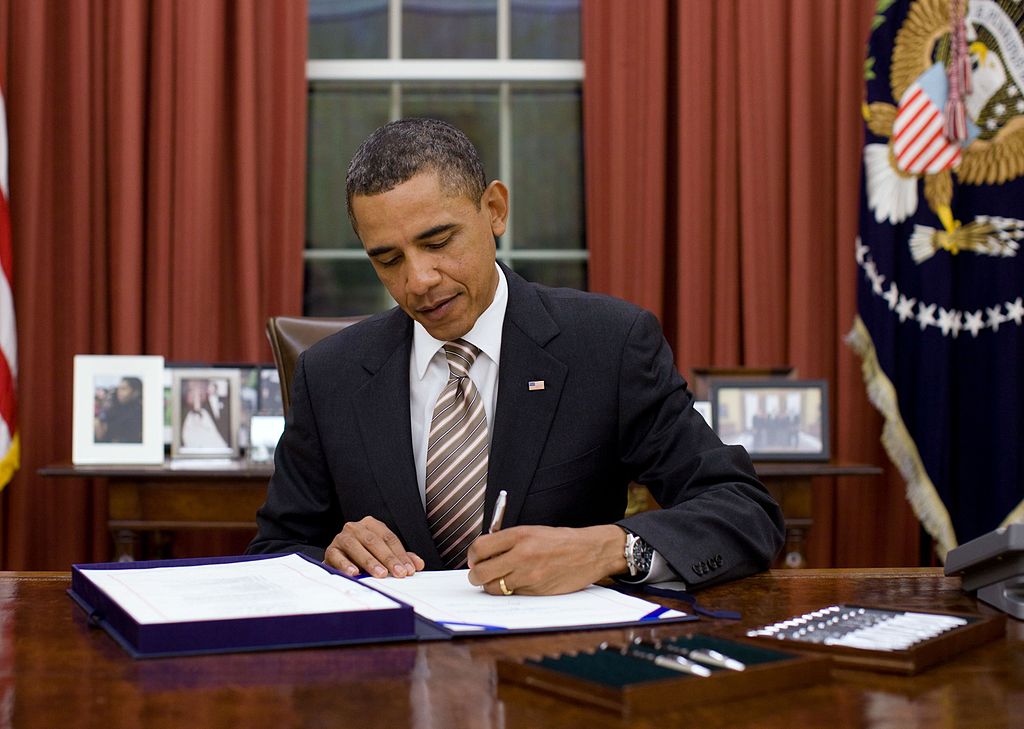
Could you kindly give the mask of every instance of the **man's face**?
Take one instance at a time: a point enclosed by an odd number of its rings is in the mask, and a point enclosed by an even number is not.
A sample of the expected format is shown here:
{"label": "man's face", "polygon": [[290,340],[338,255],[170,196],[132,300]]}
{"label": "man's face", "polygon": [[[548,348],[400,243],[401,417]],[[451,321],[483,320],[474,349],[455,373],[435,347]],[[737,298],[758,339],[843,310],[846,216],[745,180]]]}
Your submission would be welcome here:
{"label": "man's face", "polygon": [[496,180],[485,189],[478,211],[476,202],[464,196],[445,192],[434,172],[423,172],[387,192],[369,196],[354,196],[351,205],[361,241],[381,281],[401,308],[438,340],[451,341],[468,333],[480,315],[492,302],[498,279],[495,267],[495,237],[504,233],[508,211],[507,188]]}
{"label": "man's face", "polygon": [[118,384],[116,392],[118,401],[124,403],[128,403],[134,399],[134,390],[128,382],[122,381]]}

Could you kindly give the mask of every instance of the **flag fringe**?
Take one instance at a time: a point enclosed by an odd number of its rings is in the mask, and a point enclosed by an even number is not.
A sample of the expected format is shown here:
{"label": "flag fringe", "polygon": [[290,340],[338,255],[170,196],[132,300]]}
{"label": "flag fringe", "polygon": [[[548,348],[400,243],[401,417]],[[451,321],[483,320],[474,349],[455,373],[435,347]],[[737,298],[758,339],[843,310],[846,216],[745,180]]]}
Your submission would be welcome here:
{"label": "flag fringe", "polygon": [[10,482],[20,465],[20,434],[16,431],[8,449],[0,462],[0,492]]}
{"label": "flag fringe", "polygon": [[1024,501],[1023,499],[1019,505],[1013,510],[1010,513],[1001,524],[1000,527],[1004,527],[1012,523],[1024,523]]}
{"label": "flag fringe", "polygon": [[958,545],[949,514],[925,468],[915,443],[905,425],[899,410],[897,393],[891,381],[881,368],[871,335],[858,314],[845,342],[861,357],[863,375],[869,399],[884,418],[881,441],[889,457],[898,469],[906,483],[906,496],[915,514],[935,542],[937,555],[944,563],[947,552]]}

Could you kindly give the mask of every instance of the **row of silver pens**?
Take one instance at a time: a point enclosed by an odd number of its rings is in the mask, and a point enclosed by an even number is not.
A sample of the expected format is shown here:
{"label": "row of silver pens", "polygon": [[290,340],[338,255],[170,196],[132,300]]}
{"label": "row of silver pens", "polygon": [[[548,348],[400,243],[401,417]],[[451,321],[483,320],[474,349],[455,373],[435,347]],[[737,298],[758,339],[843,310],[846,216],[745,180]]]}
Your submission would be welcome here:
{"label": "row of silver pens", "polygon": [[772,637],[782,640],[789,640],[882,651],[905,650],[919,643],[966,624],[967,619],[951,615],[883,610],[843,605],[835,605],[746,632],[748,637]]}
{"label": "row of silver pens", "polygon": [[690,648],[672,643],[635,638],[629,645],[617,646],[604,642],[599,645],[599,651],[612,652],[650,662],[661,667],[696,676],[707,677],[712,674],[712,668],[742,671],[746,668],[745,664],[716,650],[703,648]]}

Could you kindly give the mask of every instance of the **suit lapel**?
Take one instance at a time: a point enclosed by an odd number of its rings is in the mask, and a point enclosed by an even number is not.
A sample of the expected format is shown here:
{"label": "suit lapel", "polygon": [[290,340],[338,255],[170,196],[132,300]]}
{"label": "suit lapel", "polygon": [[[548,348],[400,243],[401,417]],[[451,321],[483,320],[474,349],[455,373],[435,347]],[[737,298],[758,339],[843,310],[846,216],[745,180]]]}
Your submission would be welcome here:
{"label": "suit lapel", "polygon": [[375,343],[368,347],[363,366],[373,376],[355,394],[357,417],[370,465],[383,498],[393,518],[404,547],[420,556],[429,564],[440,564],[440,559],[428,528],[420,496],[414,465],[410,428],[409,360],[411,347],[411,321],[399,310],[381,325],[383,329]]}
{"label": "suit lapel", "polygon": [[[489,460],[487,491],[487,504],[493,505],[499,490],[504,489],[509,493],[504,524],[508,526],[516,524],[546,442],[557,407],[568,370],[566,365],[546,351],[544,346],[559,333],[559,328],[529,284],[508,269],[504,268],[509,286],[509,300],[503,329],[496,418]],[[529,383],[543,381],[543,389],[530,389]]]}

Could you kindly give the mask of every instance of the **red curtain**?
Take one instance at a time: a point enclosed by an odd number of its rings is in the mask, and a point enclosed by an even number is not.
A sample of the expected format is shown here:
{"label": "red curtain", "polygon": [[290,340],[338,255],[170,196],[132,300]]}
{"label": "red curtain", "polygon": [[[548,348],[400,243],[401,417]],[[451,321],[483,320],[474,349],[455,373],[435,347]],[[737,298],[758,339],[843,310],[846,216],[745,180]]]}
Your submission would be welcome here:
{"label": "red curtain", "polygon": [[21,470],[2,495],[3,565],[8,569],[66,569],[72,561],[106,559],[111,552],[102,482],[40,479],[37,468],[70,458],[72,357],[75,353],[164,355],[168,360],[207,362],[259,362],[271,359],[262,331],[267,316],[301,311],[304,208],[306,6],[292,0],[0,0],[0,54],[10,136],[10,179],[20,371],[18,387],[23,458]]}
{"label": "red curtain", "polygon": [[842,340],[856,314],[854,245],[858,215],[864,50],[876,0],[835,3],[816,0],[689,0],[624,3],[613,0],[583,0],[584,136],[591,288],[635,301],[659,315],[684,375],[691,366],[795,366],[802,377],[827,379],[831,384],[831,426],[834,461],[884,465],[885,476],[823,480],[814,487],[814,524],[807,547],[810,564],[821,566],[917,564],[919,530],[903,496],[903,486],[879,446],[880,421],[866,400],[858,363]]}

